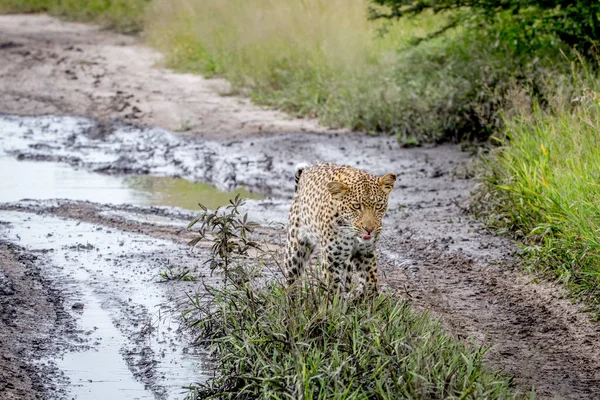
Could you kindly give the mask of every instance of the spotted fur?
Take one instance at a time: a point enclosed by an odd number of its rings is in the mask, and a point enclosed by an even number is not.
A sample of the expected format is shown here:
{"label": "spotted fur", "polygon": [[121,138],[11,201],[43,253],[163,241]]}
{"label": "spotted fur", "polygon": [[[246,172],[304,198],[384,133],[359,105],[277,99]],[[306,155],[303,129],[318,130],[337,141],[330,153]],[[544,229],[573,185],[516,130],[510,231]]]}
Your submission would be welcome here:
{"label": "spotted fur", "polygon": [[284,265],[286,277],[289,284],[293,284],[302,272],[315,249],[319,246],[321,253],[321,264],[327,272],[335,290],[347,292],[351,289],[353,275],[356,280],[356,290],[360,292],[367,291],[373,293],[378,291],[376,246],[381,229],[381,221],[387,207],[388,198],[396,179],[396,174],[389,174],[379,177],[348,166],[341,166],[330,163],[323,163],[300,169],[296,174],[296,191],[290,212]]}

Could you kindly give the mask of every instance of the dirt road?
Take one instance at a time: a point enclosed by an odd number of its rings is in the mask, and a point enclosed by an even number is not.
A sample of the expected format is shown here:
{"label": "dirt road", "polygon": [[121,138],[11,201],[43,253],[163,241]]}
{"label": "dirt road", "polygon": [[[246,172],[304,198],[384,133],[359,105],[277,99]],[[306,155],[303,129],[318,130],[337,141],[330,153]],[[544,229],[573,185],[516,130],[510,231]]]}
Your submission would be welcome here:
{"label": "dirt road", "polygon": [[98,120],[119,119],[151,127],[158,126],[174,131],[181,131],[196,136],[215,138],[227,138],[270,133],[295,132],[325,132],[330,130],[320,126],[313,120],[291,119],[282,113],[253,106],[247,99],[217,94],[230,92],[229,84],[221,79],[205,79],[198,75],[178,74],[159,67],[161,56],[156,51],[140,45],[136,38],[109,33],[91,25],[79,24],[66,24],[45,15],[13,15],[0,17],[0,105],[3,113],[23,115],[66,115],[91,117]]}
{"label": "dirt road", "polygon": [[[80,168],[112,174],[136,173],[177,176],[207,182],[227,191],[240,185],[271,197],[265,200],[248,202],[250,215],[262,222],[284,223],[293,188],[292,171],[295,162],[325,160],[361,167],[375,173],[396,172],[400,179],[392,195],[380,247],[382,280],[389,290],[400,290],[416,306],[437,313],[455,334],[493,348],[488,354],[489,364],[514,376],[516,385],[525,391],[534,386],[537,398],[560,399],[597,399],[600,386],[600,326],[589,319],[582,306],[570,303],[562,289],[519,271],[517,249],[510,241],[487,232],[462,209],[476,183],[469,176],[469,156],[450,146],[401,150],[393,139],[350,133],[323,134],[323,128],[306,128],[320,133],[299,133],[304,121],[280,121],[279,114],[257,110],[253,122],[242,126],[246,115],[224,105],[217,114],[201,106],[222,100],[211,91],[187,87],[180,99],[176,94],[189,79],[206,82],[197,77],[182,76],[152,67],[157,55],[135,43],[135,39],[98,31],[91,27],[64,23],[42,16],[0,16],[0,113],[20,115],[56,114],[106,120],[121,118],[157,128],[147,129],[116,123],[98,123],[86,118],[5,116],[0,118],[0,150],[18,159],[63,161]],[[128,275],[124,281],[112,266],[114,246],[126,249],[133,271],[150,280],[165,267],[156,240],[177,258],[190,257],[181,246],[190,235],[182,228],[190,214],[180,210],[110,205],[65,200],[57,201],[24,201],[0,204],[0,254],[4,271],[0,278],[0,306],[14,313],[0,321],[0,380],[0,394],[20,398],[35,398],[49,392],[59,398],[64,387],[64,365],[49,365],[45,382],[39,383],[40,366],[31,362],[31,358],[70,350],[59,346],[64,335],[82,336],[76,327],[86,320],[71,308],[76,298],[60,281],[69,276],[59,271],[72,271],[76,287],[94,292],[81,296],[92,305],[105,279],[117,288],[101,295],[113,308],[105,308],[113,320],[122,321],[121,336],[136,334],[136,323],[149,316],[140,303],[135,318],[125,319],[120,311],[129,301],[118,292],[139,290]],[[27,234],[27,228],[39,220],[45,235],[64,232],[73,224],[84,224],[83,235],[110,230],[128,245],[99,246],[99,253],[106,261],[106,274],[85,270],[91,280],[76,280],[81,267],[61,260],[74,257],[72,246],[87,245],[80,240],[61,248],[50,235],[43,246],[39,237]],[[135,381],[150,385],[154,398],[168,398],[170,370],[162,370],[156,347],[144,352],[136,348],[136,341],[124,341],[121,354]],[[169,118],[169,110],[181,108],[204,115],[191,134],[169,132],[178,121]],[[111,108],[122,82],[138,82],[148,76],[145,84],[124,84],[133,96],[122,110]],[[283,242],[283,231],[277,223],[261,231],[262,238],[276,244]],[[42,329],[31,333],[31,321],[19,316],[34,312],[42,317],[44,328],[56,323],[61,329]],[[88,68],[106,71],[97,87],[88,78]],[[143,65],[123,66],[123,54],[129,54],[129,59],[146,60]],[[81,74],[72,80],[62,66],[65,62]],[[59,96],[53,94],[52,79],[65,85]],[[143,111],[138,118],[129,116],[138,100]],[[41,297],[48,300],[35,306],[22,299]],[[143,257],[136,255],[137,241],[146,243]],[[19,348],[12,338],[27,331]],[[160,94],[155,93],[151,78],[161,83]],[[47,269],[56,264],[63,265],[56,275]],[[41,339],[58,347],[35,346]],[[134,354],[144,354],[144,362],[134,361]],[[22,88],[15,84],[15,76],[25,80]],[[236,98],[226,98],[227,104],[238,104]],[[185,96],[198,100],[186,105]],[[99,96],[110,89],[115,96]],[[159,259],[141,268],[145,260]],[[113,240],[102,235],[100,243]],[[81,60],[93,60],[93,68]],[[255,122],[263,118],[273,123]]]}

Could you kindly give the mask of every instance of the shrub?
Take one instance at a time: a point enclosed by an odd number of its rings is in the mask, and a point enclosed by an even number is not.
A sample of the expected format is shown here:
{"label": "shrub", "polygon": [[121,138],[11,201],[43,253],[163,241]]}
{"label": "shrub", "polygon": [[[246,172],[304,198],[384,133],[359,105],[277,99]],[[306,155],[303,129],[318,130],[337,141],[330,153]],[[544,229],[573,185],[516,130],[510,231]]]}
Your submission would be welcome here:
{"label": "shrub", "polygon": [[432,11],[437,12],[448,12],[452,15],[447,24],[441,26],[432,36],[436,36],[457,25],[480,26],[485,23],[490,24],[496,24],[506,17],[510,18],[512,29],[516,30],[521,38],[528,42],[540,36],[548,35],[556,37],[569,46],[594,56],[600,40],[600,3],[592,0],[578,0],[574,1],[556,0],[528,0],[524,1],[508,0],[433,0],[426,1],[414,0],[372,0],[375,4],[386,6],[386,11],[374,8],[370,9],[372,18],[413,18],[424,12]]}

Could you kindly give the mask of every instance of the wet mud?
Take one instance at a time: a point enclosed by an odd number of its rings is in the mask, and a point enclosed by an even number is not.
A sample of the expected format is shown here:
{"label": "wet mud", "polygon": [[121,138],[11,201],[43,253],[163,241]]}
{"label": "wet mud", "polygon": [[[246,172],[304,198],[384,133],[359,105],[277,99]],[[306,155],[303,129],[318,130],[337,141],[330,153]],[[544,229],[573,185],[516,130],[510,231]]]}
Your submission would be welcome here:
{"label": "wet mud", "polygon": [[[534,387],[537,399],[597,399],[600,386],[600,324],[591,321],[581,304],[573,304],[561,288],[520,270],[517,245],[488,231],[464,211],[476,183],[471,178],[471,157],[452,145],[402,150],[393,138],[330,132],[285,123],[268,126],[225,105],[219,114],[209,91],[186,89],[192,78],[149,67],[156,59],[133,40],[79,24],[65,24],[44,16],[1,16],[0,111],[0,156],[30,162],[34,170],[51,161],[96,177],[150,176],[175,177],[208,184],[224,192],[242,189],[267,198],[249,200],[245,209],[261,225],[256,238],[276,248],[284,243],[284,227],[293,190],[294,165],[299,162],[330,161],[354,166],[379,174],[394,172],[400,177],[391,196],[380,243],[380,272],[384,289],[399,292],[414,305],[440,316],[447,328],[457,336],[492,348],[487,356],[489,365],[514,376],[515,385],[525,392]],[[211,375],[204,356],[172,321],[163,321],[160,303],[178,304],[180,297],[201,286],[198,282],[159,281],[164,268],[189,268],[196,276],[211,279],[203,268],[204,248],[191,251],[184,245],[194,236],[185,226],[197,211],[190,204],[175,208],[139,200],[130,187],[121,187],[123,199],[115,202],[115,196],[93,198],[41,193],[42,185],[33,185],[26,194],[4,199],[0,206],[0,399],[95,398],[96,391],[111,387],[115,398],[181,398],[181,386]],[[202,110],[189,131],[174,133],[177,124],[198,109]],[[120,61],[137,55],[144,62],[127,67]],[[52,91],[51,82],[65,84],[63,96]],[[139,80],[147,78],[158,85],[158,94]],[[63,116],[22,117],[9,114],[55,114]],[[95,365],[78,367],[91,358]],[[124,90],[118,89],[122,77]]]}
{"label": "wet mud", "polygon": [[[40,289],[47,291],[44,296],[55,316],[45,310],[36,311],[37,322],[20,326],[20,317],[26,310],[16,304],[15,295],[21,291],[17,286],[23,285],[22,279],[4,274],[3,292],[8,313],[3,313],[3,322],[16,331],[3,337],[2,349],[13,349],[12,343],[21,341],[19,330],[30,330],[34,345],[24,348],[33,354],[6,355],[27,361],[25,371],[35,371],[31,381],[35,383],[35,372],[46,377],[31,390],[46,394],[39,398],[92,399],[104,398],[125,399],[179,399],[185,396],[185,386],[206,380],[210,375],[210,369],[204,365],[206,358],[202,348],[191,346],[192,338],[182,330],[176,317],[166,310],[183,303],[187,294],[193,295],[197,289],[197,282],[166,281],[160,276],[164,271],[184,268],[210,285],[211,280],[200,256],[183,244],[76,220],[16,211],[0,211],[0,234],[6,243],[0,254],[17,264],[37,271]],[[15,378],[5,377],[7,384],[1,394],[23,399],[14,384]],[[22,295],[29,297],[27,303],[37,304],[31,291],[25,288]],[[46,324],[50,329],[40,330]],[[38,349],[36,342],[44,344]]]}
{"label": "wet mud", "polygon": [[[387,165],[403,173],[413,170],[413,160],[427,156],[418,151],[404,152],[404,156],[397,154],[398,146],[393,138],[368,137],[362,134],[288,134],[262,137],[245,140],[208,140],[200,138],[184,138],[162,129],[141,129],[131,125],[114,123],[110,134],[98,138],[88,134],[95,126],[93,121],[83,118],[61,117],[28,117],[0,116],[0,128],[5,133],[0,139],[0,147],[8,154],[22,160],[47,161],[58,161],[97,172],[112,174],[147,174],[177,177],[210,184],[223,191],[231,191],[240,188],[272,197],[290,197],[292,192],[294,165],[300,162],[310,162],[326,159],[349,162],[353,165],[384,171]],[[452,157],[461,158],[457,149],[447,146],[430,152],[451,162],[455,162]],[[435,175],[437,171],[427,170],[428,174]]]}
{"label": "wet mud", "polygon": [[53,283],[45,278],[42,265],[37,254],[28,252],[23,248],[2,238],[0,244],[0,398],[8,400],[35,399],[44,399],[51,393],[61,394],[63,386],[67,383],[60,371],[53,362],[34,364],[32,360],[38,360],[60,351],[62,341],[73,338],[75,329],[74,322],[64,310],[63,297]]}

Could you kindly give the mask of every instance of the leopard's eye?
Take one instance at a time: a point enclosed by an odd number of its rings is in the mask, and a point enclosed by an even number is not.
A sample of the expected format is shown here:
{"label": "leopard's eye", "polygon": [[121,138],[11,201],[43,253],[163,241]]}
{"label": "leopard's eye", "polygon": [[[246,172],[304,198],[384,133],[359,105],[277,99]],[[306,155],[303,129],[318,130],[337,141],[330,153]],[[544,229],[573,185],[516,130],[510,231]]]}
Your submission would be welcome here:
{"label": "leopard's eye", "polygon": [[381,203],[379,204],[377,204],[375,208],[377,209],[375,210],[383,210],[385,208],[385,204]]}
{"label": "leopard's eye", "polygon": [[353,203],[352,206],[352,208],[356,210],[360,210],[361,208],[361,204],[359,203]]}

